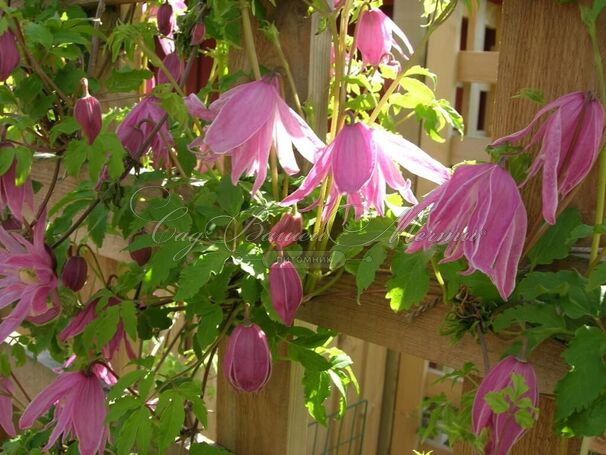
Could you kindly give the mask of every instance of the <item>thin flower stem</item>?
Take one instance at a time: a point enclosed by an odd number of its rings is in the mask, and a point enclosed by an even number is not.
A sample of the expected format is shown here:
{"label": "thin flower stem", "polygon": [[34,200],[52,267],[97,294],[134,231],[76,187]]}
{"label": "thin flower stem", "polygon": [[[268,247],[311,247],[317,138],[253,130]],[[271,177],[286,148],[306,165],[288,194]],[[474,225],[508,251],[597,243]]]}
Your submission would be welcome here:
{"label": "thin flower stem", "polygon": [[278,201],[280,196],[279,193],[279,183],[278,164],[277,155],[275,146],[272,145],[270,151],[270,166],[272,185],[272,192],[274,200]]}
{"label": "thin flower stem", "polygon": [[72,225],[56,242],[51,245],[52,250],[57,247],[64,241],[85,221],[88,216],[96,207],[101,201],[101,199],[97,198],[84,211]]}
{"label": "thin flower stem", "polygon": [[287,81],[294,100],[295,106],[300,116],[304,118],[305,116],[300,100],[294,79],[292,73],[290,65],[282,49],[280,41],[279,36],[274,40],[272,40],[278,54],[280,60],[284,69]]}
{"label": "thin flower stem", "polygon": [[[184,326],[176,333],[172,341],[166,345],[165,349],[162,356],[153,371],[153,374],[156,375],[160,369],[166,359],[178,340],[180,339],[181,335],[185,330],[186,326]],[[167,341],[168,339],[168,333],[167,335]]]}
{"label": "thin flower stem", "polygon": [[[99,44],[100,40],[98,34],[95,34],[92,38],[91,45],[91,49],[90,56],[87,69],[87,76],[92,78],[97,59],[97,55],[99,50]],[[99,27],[101,22],[101,18],[105,10],[105,0],[99,0],[96,11],[94,21],[94,30],[97,31]]]}
{"label": "thin flower stem", "polygon": [[[595,216],[595,226],[601,226],[604,221],[604,213],[606,202],[606,145],[603,145],[599,155],[598,168],[598,181],[597,196]],[[604,67],[600,51],[595,24],[588,27],[589,35],[592,43],[595,67],[598,80],[599,93],[602,105],[606,110],[606,80],[604,71]],[[590,257],[590,266],[589,273],[591,270],[591,266],[596,260],[600,248],[601,232],[596,232],[593,236]]]}
{"label": "thin flower stem", "polygon": [[32,401],[31,397],[30,396],[25,389],[15,374],[11,371],[10,375],[13,380],[26,399],[30,402]]}
{"label": "thin flower stem", "polygon": [[250,7],[247,0],[239,0],[239,6],[242,18],[242,25],[243,39],[249,62],[254,75],[257,80],[261,80],[261,75],[257,56],[255,48],[254,38],[250,18]]}
{"label": "thin flower stem", "polygon": [[177,93],[182,96],[185,96],[185,94],[179,83],[175,79],[162,60],[159,59],[153,50],[148,47],[143,42],[139,42],[139,46],[145,55],[152,61],[153,65],[158,67],[164,74]]}
{"label": "thin flower stem", "polygon": [[[405,65],[403,65],[401,72],[395,78],[387,89],[368,119],[367,123],[372,124],[376,119],[389,100],[390,96],[397,90],[402,80],[406,75],[406,71],[414,65],[419,57],[419,52],[415,50]],[[421,41],[416,48],[417,49],[424,48],[435,28],[430,26],[426,30]]]}
{"label": "thin flower stem", "polygon": [[50,88],[55,91],[60,98],[69,106],[73,106],[73,102],[55,83],[46,73],[35,58],[32,55],[27,47],[22,29],[17,19],[14,19],[15,28],[17,33],[17,38],[24,54],[31,67]]}
{"label": "thin flower stem", "polygon": [[78,248],[78,251],[80,248],[84,248],[88,250],[91,256],[95,266],[96,271],[95,269],[94,271],[101,280],[103,284],[108,282],[106,281],[101,267],[94,252],[91,247],[86,244],[82,243]]}
{"label": "thin flower stem", "polygon": [[488,353],[487,346],[484,334],[481,327],[481,324],[478,324],[476,327],[477,334],[481,349],[482,354],[483,366],[485,371],[485,375],[489,371],[490,367],[490,363]]}
{"label": "thin flower stem", "polygon": [[37,211],[30,225],[32,227],[35,225],[42,215],[46,208],[51,197],[57,182],[61,165],[61,158],[57,157],[53,174],[52,178],[44,198]]}

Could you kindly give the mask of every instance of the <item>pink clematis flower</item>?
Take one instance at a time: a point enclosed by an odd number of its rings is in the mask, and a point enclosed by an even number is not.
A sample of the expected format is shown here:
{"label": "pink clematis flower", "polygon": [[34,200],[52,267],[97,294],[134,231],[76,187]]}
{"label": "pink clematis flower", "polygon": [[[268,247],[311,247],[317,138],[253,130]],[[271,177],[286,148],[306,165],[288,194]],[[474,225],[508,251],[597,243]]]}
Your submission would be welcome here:
{"label": "pink clematis flower", "polygon": [[3,246],[0,250],[0,308],[6,307],[16,301],[14,309],[0,322],[0,342],[4,341],[26,319],[35,324],[44,324],[58,315],[60,311],[59,301],[56,290],[58,281],[55,272],[55,261],[51,251],[44,243],[45,216],[42,216],[35,225],[33,232],[33,241],[30,242],[17,233],[9,233],[0,227],[0,242]]}
{"label": "pink clematis flower", "polygon": [[224,93],[209,106],[210,111],[217,113],[205,136],[204,141],[215,154],[230,154],[232,158],[232,180],[234,186],[244,172],[250,175],[257,174],[252,190],[253,194],[260,188],[266,178],[268,161],[271,147],[275,145],[278,159],[283,169],[289,175],[296,174],[299,170],[292,147],[293,143],[303,157],[313,163],[316,154],[324,145],[302,118],[289,108],[278,92],[277,79],[273,77],[240,85]]}
{"label": "pink clematis flower", "polygon": [[272,264],[269,272],[268,279],[272,305],[275,309],[284,325],[288,326],[292,326],[297,311],[302,302],[303,296],[303,289],[301,279],[295,267],[290,261],[281,260]]}
{"label": "pink clematis flower", "polygon": [[[21,185],[17,185],[16,180],[16,161],[13,162],[6,172],[0,178],[0,212],[8,208],[14,218],[21,222],[23,219],[23,210],[26,206],[33,210],[33,191],[31,181],[29,177]],[[0,153],[2,148],[7,145],[0,145]]]}
{"label": "pink clematis flower", "polygon": [[[408,39],[402,30],[386,15],[379,8],[372,8],[363,12],[359,19],[356,34],[356,45],[362,56],[363,62],[374,66],[379,65],[383,60],[394,49],[407,60],[414,51]],[[395,39],[395,36],[399,38],[405,46],[407,53],[405,53]]]}
{"label": "pink clematis flower", "polygon": [[507,143],[518,143],[524,139],[543,118],[543,122],[534,134],[525,150],[541,141],[541,148],[529,170],[528,180],[542,170],[542,186],[543,216],[547,223],[554,225],[557,211],[558,199],[566,196],[583,181],[593,166],[598,156],[604,128],[604,112],[601,104],[592,94],[585,92],[574,92],[563,96],[548,104],[539,111],[529,125],[517,132],[496,140],[491,146],[498,146]]}
{"label": "pink clematis flower", "polygon": [[13,409],[12,398],[14,395],[14,388],[11,380],[7,377],[0,377],[0,426],[8,436],[12,438],[16,437],[16,432],[13,421]]}
{"label": "pink clematis flower", "polygon": [[538,402],[538,392],[536,375],[532,366],[528,363],[517,360],[515,357],[509,356],[490,369],[486,376],[481,383],[475,397],[472,409],[472,430],[478,436],[485,428],[489,429],[489,437],[484,450],[485,455],[507,455],[512,447],[527,431],[516,422],[515,417],[516,408],[512,405],[507,411],[496,415],[484,398],[488,392],[498,392],[513,385],[512,376],[516,374],[523,377],[529,390],[524,393],[524,397],[530,399],[532,406],[536,407]]}
{"label": "pink clematis flower", "polygon": [[268,381],[271,375],[272,367],[272,358],[266,336],[262,329],[257,324],[245,323],[235,328],[229,337],[223,363],[223,371],[226,378],[234,388],[240,391],[253,392],[260,391]]}
{"label": "pink clematis flower", "polygon": [[[96,319],[97,315],[97,306],[99,302],[100,298],[95,298],[82,309],[76,316],[72,318],[68,324],[59,334],[59,340],[63,342],[82,333],[90,323]],[[129,340],[124,327],[124,324],[121,320],[117,325],[115,333],[107,345],[103,347],[103,356],[108,360],[112,360],[114,356],[119,350],[121,344],[123,343],[125,347],[128,356],[131,360],[137,357]],[[115,297],[111,297],[108,301],[106,307],[114,306],[121,303],[119,299]]]}
{"label": "pink clematis flower", "polygon": [[44,449],[46,451],[50,449],[62,433],[64,440],[75,437],[79,443],[79,450],[81,455],[92,455],[104,453],[109,433],[105,420],[107,413],[105,405],[105,395],[100,380],[93,372],[89,373],[79,372],[70,372],[61,374],[53,383],[36,396],[28,406],[21,417],[19,424],[21,429],[30,428],[38,418],[46,412],[51,406],[55,405],[54,418],[54,428]]}
{"label": "pink clematis flower", "polygon": [[432,158],[415,145],[397,135],[375,128],[371,128],[362,123],[354,123],[343,127],[334,140],[318,157],[313,167],[298,189],[281,202],[285,205],[290,205],[300,201],[307,196],[332,172],[333,182],[325,207],[324,218],[328,216],[338,201],[338,195],[343,193],[347,195],[348,204],[354,207],[357,218],[373,207],[383,215],[386,192],[385,184],[400,192],[405,200],[413,204],[417,201],[411,189],[411,182],[402,176],[399,165],[416,175],[440,184],[449,178],[449,172],[447,168]]}
{"label": "pink clematis flower", "polygon": [[[116,130],[116,132],[122,144],[133,159],[139,160],[142,154],[141,149],[144,143],[155,127],[162,119],[166,113],[161,107],[157,98],[153,97],[146,97],[137,105],[131,110]],[[168,166],[169,162],[169,152],[174,143],[166,121],[155,135],[150,145],[152,152],[154,166],[158,169],[161,165]]]}
{"label": "pink clematis flower", "polygon": [[407,249],[409,253],[430,248],[437,244],[448,244],[442,262],[453,262],[464,256],[470,265],[467,274],[479,269],[490,278],[497,288],[502,298],[506,300],[514,289],[518,263],[522,253],[527,227],[527,214],[516,184],[511,175],[497,164],[482,164],[480,165],[464,165],[457,167],[451,179],[433,191],[420,203],[404,214],[400,221],[399,228],[403,230],[425,209],[431,206],[426,222],[412,240]]}

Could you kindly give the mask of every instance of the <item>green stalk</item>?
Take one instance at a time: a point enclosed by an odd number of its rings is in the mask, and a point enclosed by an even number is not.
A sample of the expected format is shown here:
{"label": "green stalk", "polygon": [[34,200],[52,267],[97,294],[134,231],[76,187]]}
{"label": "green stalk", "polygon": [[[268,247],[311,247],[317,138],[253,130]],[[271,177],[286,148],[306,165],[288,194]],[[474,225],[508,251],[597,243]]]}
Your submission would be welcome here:
{"label": "green stalk", "polygon": [[261,80],[261,75],[257,56],[255,48],[254,39],[250,18],[250,8],[247,0],[239,0],[239,7],[241,11],[242,19],[242,25],[243,39],[249,62],[254,75],[257,80]]}
{"label": "green stalk", "polygon": [[[595,218],[595,226],[601,226],[604,221],[604,212],[606,200],[606,146],[603,145],[601,152],[600,150],[598,169],[598,188]],[[595,22],[587,27],[589,35],[592,43],[594,59],[598,81],[599,94],[602,105],[606,109],[606,82],[603,63],[599,48],[595,24]],[[597,259],[600,246],[601,234],[598,232],[593,235],[590,257],[590,264],[595,264]]]}

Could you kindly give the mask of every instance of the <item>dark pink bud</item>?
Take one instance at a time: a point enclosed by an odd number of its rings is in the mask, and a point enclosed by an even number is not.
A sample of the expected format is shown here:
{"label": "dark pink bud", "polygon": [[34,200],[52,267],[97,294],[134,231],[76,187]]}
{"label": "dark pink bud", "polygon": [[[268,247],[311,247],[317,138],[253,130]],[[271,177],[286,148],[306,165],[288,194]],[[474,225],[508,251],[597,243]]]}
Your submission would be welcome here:
{"label": "dark pink bud", "polygon": [[205,27],[203,23],[196,23],[192,29],[191,34],[191,38],[190,45],[195,46],[199,45],[204,41],[205,35]]}
{"label": "dark pink bud", "polygon": [[64,286],[77,293],[85,284],[87,277],[87,264],[85,259],[80,256],[70,256],[67,260],[63,268],[61,279]]}
{"label": "dark pink bud", "polygon": [[224,376],[237,391],[256,392],[262,389],[271,376],[272,364],[272,358],[266,336],[262,329],[257,324],[242,324],[234,329],[229,339],[223,362]]}
{"label": "dark pink bud", "polygon": [[20,60],[20,56],[13,33],[9,29],[0,36],[0,81],[4,81],[9,77],[12,72],[18,65]]}
{"label": "dark pink bud", "polygon": [[500,413],[496,413],[489,405],[485,397],[491,392],[499,392],[513,385],[512,375],[516,374],[523,378],[528,389],[522,396],[529,399],[535,408],[538,402],[538,392],[536,375],[533,368],[529,363],[521,361],[510,355],[491,368],[481,383],[475,397],[472,410],[472,428],[475,434],[479,435],[485,428],[489,430],[489,436],[484,449],[485,455],[507,455],[515,443],[529,430],[519,425],[515,417],[517,409],[512,403],[510,408]]}
{"label": "dark pink bud", "polygon": [[289,213],[285,213],[278,222],[274,225],[269,234],[269,241],[280,249],[284,249],[291,244],[298,241],[299,237],[303,230],[302,216],[298,213],[293,214]]}
{"label": "dark pink bud", "polygon": [[164,2],[158,9],[156,19],[157,17],[157,26],[160,33],[168,37],[173,31],[175,26],[175,19],[172,6],[168,2]]}
{"label": "dark pink bud", "polygon": [[[175,81],[179,83],[184,68],[184,64],[182,60],[179,56],[177,52],[172,52],[174,53],[169,54],[163,59],[163,63]],[[157,79],[158,84],[167,83],[169,81],[164,71],[161,68],[158,72]]]}
{"label": "dark pink bud", "polygon": [[292,326],[298,308],[302,302],[303,294],[302,282],[296,269],[292,263],[288,261],[281,261],[273,264],[270,269],[268,278],[271,297],[271,302],[283,323],[288,326]]}
{"label": "dark pink bud", "polygon": [[82,78],[81,82],[83,90],[83,97],[76,102],[74,108],[74,117],[82,129],[87,139],[88,144],[92,144],[100,132],[102,124],[102,113],[99,101],[94,97],[89,94],[88,87],[88,82],[86,78]]}
{"label": "dark pink bud", "polygon": [[[152,251],[151,247],[144,247],[140,249],[134,250],[129,252],[131,258],[140,266],[145,265],[149,260],[151,256]],[[145,234],[142,230],[131,237],[130,244],[132,244],[139,237]]]}

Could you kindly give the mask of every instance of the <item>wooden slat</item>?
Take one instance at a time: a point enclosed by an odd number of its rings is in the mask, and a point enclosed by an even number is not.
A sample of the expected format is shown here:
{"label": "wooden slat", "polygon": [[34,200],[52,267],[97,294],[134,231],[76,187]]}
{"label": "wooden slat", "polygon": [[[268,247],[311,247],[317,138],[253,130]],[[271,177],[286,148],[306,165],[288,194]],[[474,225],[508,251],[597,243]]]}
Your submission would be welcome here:
{"label": "wooden slat", "polygon": [[459,82],[482,82],[492,84],[497,82],[498,65],[499,57],[499,52],[493,51],[459,51],[457,59],[458,70],[457,75]]}
{"label": "wooden slat", "polygon": [[451,162],[448,164],[455,164],[465,160],[472,160],[487,161],[489,157],[485,150],[487,146],[491,143],[491,139],[487,137],[477,137],[467,136],[462,139],[453,139],[451,142]]}
{"label": "wooden slat", "polygon": [[[481,349],[470,336],[465,336],[458,344],[453,344],[449,338],[438,334],[448,310],[444,305],[440,304],[410,321],[406,314],[393,312],[383,297],[386,291],[384,284],[388,277],[386,273],[381,273],[372,287],[362,295],[360,306],[356,302],[355,282],[349,275],[333,285],[327,294],[319,296],[302,306],[298,314],[299,318],[323,327],[327,327],[396,350],[454,368],[461,368],[465,362],[473,362],[478,365],[482,364]],[[560,356],[561,350],[560,345],[554,342],[549,342],[535,352],[530,359],[537,371],[540,389],[551,393],[557,381],[566,371],[566,367]],[[489,335],[487,339],[490,358],[495,363],[510,344]],[[438,299],[439,289],[431,289],[428,300]]]}

